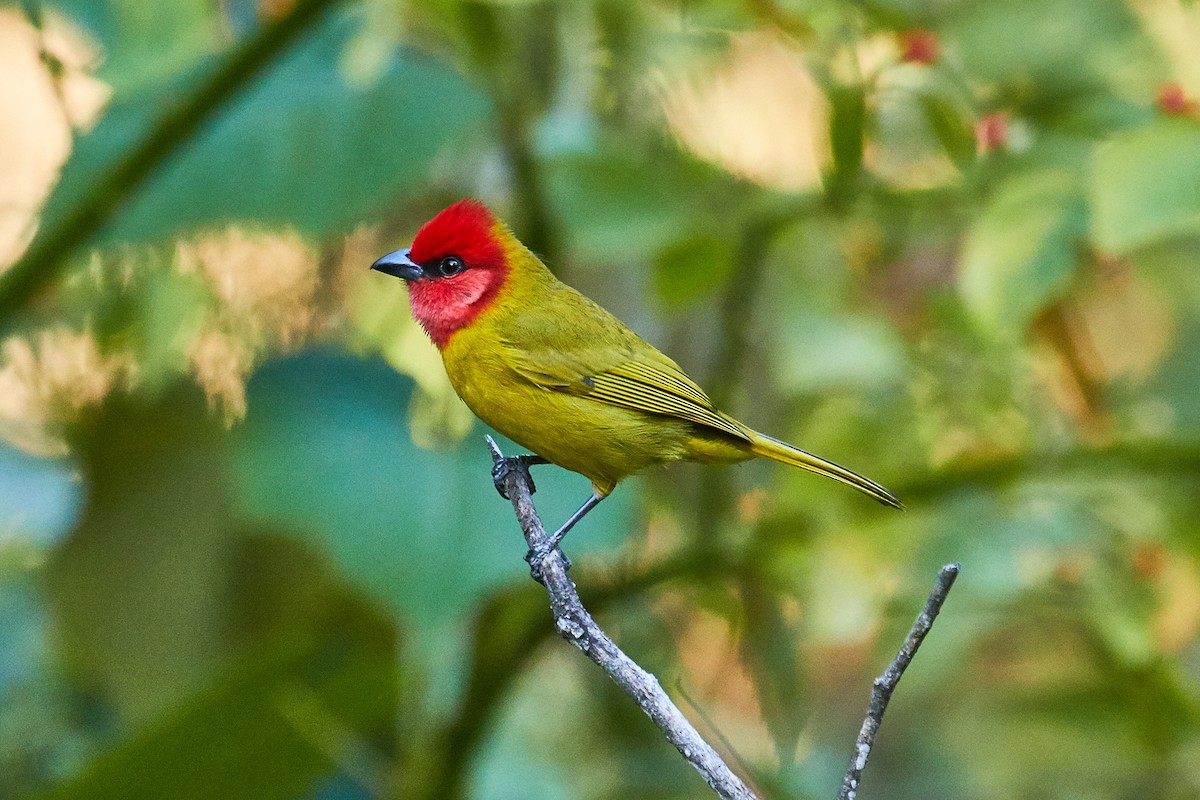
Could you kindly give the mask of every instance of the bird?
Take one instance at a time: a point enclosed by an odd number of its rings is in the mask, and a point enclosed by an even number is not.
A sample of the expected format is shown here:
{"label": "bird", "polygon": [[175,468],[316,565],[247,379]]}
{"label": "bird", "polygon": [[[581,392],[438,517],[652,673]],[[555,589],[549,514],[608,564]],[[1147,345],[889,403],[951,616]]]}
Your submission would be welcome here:
{"label": "bird", "polygon": [[539,549],[525,556],[536,579],[542,562],[576,524],[627,477],[670,462],[735,463],[759,456],[848,484],[884,505],[902,509],[900,500],[883,486],[846,468],[753,429],[721,411],[679,365],[598,304],[561,281],[484,203],[468,197],[445,208],[420,227],[409,247],[385,254],[370,269],[405,280],[412,314],[440,352],[452,388],[479,419],[532,453],[508,459],[492,474],[499,492],[508,469],[549,463],[586,476],[593,492]]}

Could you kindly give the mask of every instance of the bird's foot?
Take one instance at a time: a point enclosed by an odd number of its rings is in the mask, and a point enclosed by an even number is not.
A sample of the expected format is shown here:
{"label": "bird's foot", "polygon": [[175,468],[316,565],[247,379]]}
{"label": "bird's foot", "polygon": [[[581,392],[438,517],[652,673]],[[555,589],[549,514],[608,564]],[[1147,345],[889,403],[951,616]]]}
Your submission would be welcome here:
{"label": "bird's foot", "polygon": [[498,493],[505,499],[510,499],[507,491],[504,486],[505,480],[509,473],[515,470],[522,474],[528,484],[531,495],[536,491],[535,483],[528,469],[533,465],[549,464],[547,460],[539,456],[530,454],[502,458],[495,461],[492,471],[494,485]]}
{"label": "bird's foot", "polygon": [[[544,561],[553,551],[557,549],[557,545],[528,550],[525,559],[530,566],[530,575],[536,581],[544,585],[544,580],[542,572],[542,565]],[[565,569],[569,570],[572,566],[572,562],[566,554],[560,551],[565,565]]]}

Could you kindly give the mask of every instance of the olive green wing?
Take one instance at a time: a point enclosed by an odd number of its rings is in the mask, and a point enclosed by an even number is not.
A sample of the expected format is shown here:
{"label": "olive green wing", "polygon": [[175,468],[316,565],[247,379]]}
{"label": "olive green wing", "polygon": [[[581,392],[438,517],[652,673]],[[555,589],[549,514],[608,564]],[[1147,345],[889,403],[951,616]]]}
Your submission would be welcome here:
{"label": "olive green wing", "polygon": [[640,338],[601,308],[587,301],[585,319],[564,338],[561,329],[536,315],[526,316],[520,333],[501,342],[504,360],[518,375],[543,389],[562,392],[638,411],[683,419],[745,441],[751,442],[751,430],[716,410],[711,400],[672,360]]}

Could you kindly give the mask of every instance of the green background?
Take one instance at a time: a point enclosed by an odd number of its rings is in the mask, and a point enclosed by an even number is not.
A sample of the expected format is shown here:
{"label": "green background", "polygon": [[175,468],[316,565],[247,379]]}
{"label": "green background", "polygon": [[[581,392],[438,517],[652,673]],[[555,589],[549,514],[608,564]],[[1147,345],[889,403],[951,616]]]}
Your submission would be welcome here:
{"label": "green background", "polygon": [[[0,4],[0,30],[20,30],[75,129],[27,254],[0,281],[0,797],[535,799],[706,797],[704,783],[601,672],[554,636],[544,591],[529,580],[512,509],[492,491],[483,427],[449,393],[437,358],[410,317],[402,283],[365,269],[377,255],[407,245],[422,222],[460,196],[482,197],[560,274],[674,356],[730,414],[862,472],[900,494],[909,510],[898,514],[833,483],[773,464],[673,467],[629,480],[566,540],[583,599],[622,647],[650,671],[765,798],[834,797],[875,676],[889,661],[944,562],[964,569],[936,627],[898,691],[862,785],[861,798],[1196,798],[1200,789],[1200,120],[1190,98],[1200,96],[1200,8],[1180,0],[904,0],[357,2],[37,0]],[[540,467],[536,502],[552,525],[588,494],[582,477]],[[73,92],[86,78],[112,93],[86,125],[70,114]]]}

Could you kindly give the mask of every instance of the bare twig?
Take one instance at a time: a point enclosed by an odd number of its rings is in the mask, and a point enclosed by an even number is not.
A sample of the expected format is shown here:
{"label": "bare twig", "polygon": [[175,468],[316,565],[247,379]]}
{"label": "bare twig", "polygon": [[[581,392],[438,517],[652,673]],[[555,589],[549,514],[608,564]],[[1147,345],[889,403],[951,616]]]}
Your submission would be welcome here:
{"label": "bare twig", "polygon": [[[549,598],[557,632],[596,663],[635,701],[721,798],[740,800],[758,800],[755,794],[737,777],[671,701],[656,678],[636,664],[615,645],[585,609],[568,574],[565,556],[557,548],[541,563],[541,573]],[[853,800],[888,704],[899,681],[932,626],[961,568],[956,562],[943,567],[924,608],[887,670],[874,681],[870,702],[837,800]],[[509,469],[503,479],[504,488],[512,503],[530,550],[543,550],[549,539],[533,504],[531,487],[525,470]],[[506,458],[489,435],[486,439],[496,466]]]}
{"label": "bare twig", "polygon": [[875,679],[867,712],[847,768],[837,800],[855,800],[862,773],[869,757],[889,701],[898,683],[939,613],[942,605],[960,571],[960,564],[952,563],[942,567],[934,587],[925,605],[896,656],[883,674]]}
{"label": "bare twig", "polygon": [[[663,732],[667,739],[697,770],[717,795],[728,800],[757,800],[756,796],[729,768],[713,748],[704,740],[663,690],[658,680],[635,663],[613,643],[583,606],[573,582],[568,576],[562,551],[556,550],[541,563],[542,578],[550,597],[551,610],[559,633],[605,671],[643,710]],[[521,470],[510,470],[504,478],[504,484],[530,549],[536,551],[545,546],[549,538],[534,507],[529,486]],[[489,436],[488,443],[494,460],[498,463],[505,457]]]}

